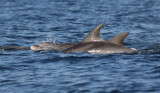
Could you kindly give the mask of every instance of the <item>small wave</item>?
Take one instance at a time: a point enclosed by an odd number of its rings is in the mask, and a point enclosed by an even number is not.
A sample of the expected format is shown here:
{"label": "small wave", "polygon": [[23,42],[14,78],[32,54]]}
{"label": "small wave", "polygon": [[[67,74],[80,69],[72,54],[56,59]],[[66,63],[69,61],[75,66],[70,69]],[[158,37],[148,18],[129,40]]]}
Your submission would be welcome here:
{"label": "small wave", "polygon": [[4,66],[0,66],[0,70],[2,71],[7,70],[14,70],[10,67]]}
{"label": "small wave", "polygon": [[152,70],[148,73],[151,74],[159,74],[160,72],[160,66],[157,66],[150,69]]}
{"label": "small wave", "polygon": [[138,51],[138,54],[160,54],[160,44],[155,44],[157,45],[154,45],[151,47],[150,48]]}

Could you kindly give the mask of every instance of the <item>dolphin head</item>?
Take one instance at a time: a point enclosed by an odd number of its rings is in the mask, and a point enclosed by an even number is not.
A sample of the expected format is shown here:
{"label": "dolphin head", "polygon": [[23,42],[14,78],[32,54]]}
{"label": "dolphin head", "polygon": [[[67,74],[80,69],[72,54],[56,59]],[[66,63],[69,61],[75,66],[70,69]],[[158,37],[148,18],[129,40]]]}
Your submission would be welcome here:
{"label": "dolphin head", "polygon": [[30,46],[30,49],[34,51],[44,50],[43,49],[43,48],[38,45],[34,45]]}

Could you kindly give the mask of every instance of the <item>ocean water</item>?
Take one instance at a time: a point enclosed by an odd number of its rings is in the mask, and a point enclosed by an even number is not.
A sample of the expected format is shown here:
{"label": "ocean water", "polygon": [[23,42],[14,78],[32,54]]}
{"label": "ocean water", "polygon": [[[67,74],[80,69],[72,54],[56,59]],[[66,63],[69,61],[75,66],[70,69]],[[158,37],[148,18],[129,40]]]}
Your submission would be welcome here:
{"label": "ocean water", "polygon": [[1,0],[0,7],[0,46],[26,46],[28,47],[42,41],[51,41],[57,43],[76,43],[80,41],[97,25],[103,22],[105,23],[104,27],[101,30],[101,37],[106,40],[107,40],[119,33],[126,32],[130,33],[124,42],[125,47],[138,49],[138,52],[133,54],[110,54],[96,55],[84,53],[70,53],[66,54],[54,51],[45,51],[35,52],[31,50],[0,50],[0,93],[160,93],[160,0]]}

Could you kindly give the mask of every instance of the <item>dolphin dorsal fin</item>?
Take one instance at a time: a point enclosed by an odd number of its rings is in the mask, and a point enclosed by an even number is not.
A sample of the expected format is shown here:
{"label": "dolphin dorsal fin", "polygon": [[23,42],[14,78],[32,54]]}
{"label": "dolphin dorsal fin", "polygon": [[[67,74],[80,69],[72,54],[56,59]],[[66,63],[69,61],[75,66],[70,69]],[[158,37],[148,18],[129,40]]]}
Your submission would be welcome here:
{"label": "dolphin dorsal fin", "polygon": [[102,23],[100,24],[93,29],[81,42],[88,42],[93,41],[91,42],[98,41],[104,41],[100,36],[100,30],[104,24],[105,23]]}
{"label": "dolphin dorsal fin", "polygon": [[126,37],[129,33],[130,32],[125,32],[127,33],[121,33],[115,36],[109,40],[109,42],[123,46],[123,42]]}

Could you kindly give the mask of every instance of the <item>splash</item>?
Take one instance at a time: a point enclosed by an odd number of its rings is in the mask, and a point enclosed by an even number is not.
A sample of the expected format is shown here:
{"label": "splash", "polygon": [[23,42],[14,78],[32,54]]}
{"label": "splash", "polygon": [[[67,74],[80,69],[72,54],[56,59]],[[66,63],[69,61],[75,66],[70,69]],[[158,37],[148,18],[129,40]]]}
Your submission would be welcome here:
{"label": "splash", "polygon": [[57,41],[56,38],[49,36],[51,37],[45,36],[43,36],[43,39],[45,40],[41,41],[36,41],[37,44],[40,44],[44,42],[51,42],[55,44],[56,44]]}

